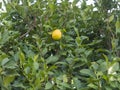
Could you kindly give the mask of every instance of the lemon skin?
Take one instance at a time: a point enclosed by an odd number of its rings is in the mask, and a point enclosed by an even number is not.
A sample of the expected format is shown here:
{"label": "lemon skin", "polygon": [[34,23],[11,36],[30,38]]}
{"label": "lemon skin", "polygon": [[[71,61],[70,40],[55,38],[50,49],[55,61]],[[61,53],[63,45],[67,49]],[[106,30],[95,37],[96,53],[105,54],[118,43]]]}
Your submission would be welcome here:
{"label": "lemon skin", "polygon": [[57,29],[53,31],[52,34],[52,39],[55,40],[60,40],[62,36],[62,34],[60,30],[58,29]]}

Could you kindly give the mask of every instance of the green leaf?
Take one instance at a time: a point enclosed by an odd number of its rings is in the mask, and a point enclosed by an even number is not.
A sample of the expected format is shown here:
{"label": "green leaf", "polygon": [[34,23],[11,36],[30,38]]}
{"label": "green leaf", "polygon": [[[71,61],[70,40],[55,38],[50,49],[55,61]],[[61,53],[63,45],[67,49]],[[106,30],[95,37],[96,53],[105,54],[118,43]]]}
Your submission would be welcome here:
{"label": "green leaf", "polygon": [[55,65],[53,65],[49,67],[48,71],[51,71],[57,68]]}
{"label": "green leaf", "polygon": [[43,56],[48,52],[47,48],[44,48],[42,52],[41,52]]}
{"label": "green leaf", "polygon": [[119,34],[120,32],[120,21],[117,20],[115,25],[116,27],[116,34]]}
{"label": "green leaf", "polygon": [[8,60],[10,59],[7,58],[3,59],[1,65],[3,66],[8,62],[10,61]]}
{"label": "green leaf", "polygon": [[78,78],[74,77],[73,80],[74,84],[77,89],[78,90],[82,87],[82,83],[79,79],[78,81]]}
{"label": "green leaf", "polygon": [[24,6],[28,6],[29,5],[29,1],[27,0],[22,0],[22,3]]}
{"label": "green leaf", "polygon": [[98,70],[103,72],[107,71],[108,67],[107,63],[105,62],[101,62],[99,66]]}
{"label": "green leaf", "polygon": [[113,21],[114,17],[114,15],[111,15],[109,18],[109,22]]}
{"label": "green leaf", "polygon": [[113,38],[111,41],[113,51],[114,50],[114,48],[115,50],[118,45],[118,41],[120,40],[116,39]]}
{"label": "green leaf", "polygon": [[10,36],[9,35],[9,31],[5,30],[2,34],[1,32],[1,36],[0,37],[1,37],[0,42],[0,44],[5,44],[8,40],[9,42]]}
{"label": "green leaf", "polygon": [[[23,18],[26,17],[28,11],[28,7],[26,6],[17,5],[16,8],[16,9],[18,12]],[[25,1],[26,1],[27,0],[25,0]]]}
{"label": "green leaf", "polygon": [[95,77],[95,74],[93,73],[94,72],[89,69],[83,69],[81,70],[80,71],[81,74],[93,77]]}
{"label": "green leaf", "polygon": [[53,28],[49,25],[45,24],[42,26],[48,29],[52,29]]}
{"label": "green leaf", "polygon": [[70,36],[66,35],[65,37],[64,35],[65,40],[69,41],[73,41],[74,39]]}
{"label": "green leaf", "polygon": [[50,2],[49,7],[51,12],[54,12],[55,8],[55,4],[51,4]]}
{"label": "green leaf", "polygon": [[38,70],[39,68],[39,63],[38,62],[34,62],[33,65],[35,70]]}
{"label": "green leaf", "polygon": [[112,74],[117,71],[119,70],[120,66],[118,62],[115,63],[111,66],[110,66],[108,70],[108,74]]}
{"label": "green leaf", "polygon": [[45,90],[46,88],[47,90],[52,88],[53,86],[54,85],[49,82],[47,82],[45,86]]}
{"label": "green leaf", "polygon": [[98,89],[98,86],[92,83],[88,84],[88,87],[90,87],[96,90]]}
{"label": "green leaf", "polygon": [[76,31],[77,37],[81,38],[80,37],[80,36],[77,28],[75,27],[74,26],[75,33]]}
{"label": "green leaf", "polygon": [[37,59],[38,59],[39,55],[35,55],[34,58],[35,63]]}
{"label": "green leaf", "polygon": [[3,82],[5,87],[9,87],[7,86],[14,80],[15,76],[6,76],[5,78],[4,76],[4,81]]}
{"label": "green leaf", "polygon": [[109,60],[107,56],[108,55],[103,54],[104,58],[105,58],[107,67],[109,67]]}
{"label": "green leaf", "polygon": [[67,63],[72,64],[74,60],[73,58],[66,58]]}
{"label": "green leaf", "polygon": [[29,74],[31,69],[29,68],[31,67],[26,67],[25,69],[24,67],[25,74]]}
{"label": "green leaf", "polygon": [[80,1],[78,0],[73,0],[73,4],[72,2],[73,6],[77,6],[75,5]]}
{"label": "green leaf", "polygon": [[23,84],[23,83],[16,82],[11,86],[18,88],[18,87],[21,88],[25,89],[26,88]]}
{"label": "green leaf", "polygon": [[111,90],[113,89],[109,86],[105,86],[105,90]]}
{"label": "green leaf", "polygon": [[16,69],[17,67],[17,65],[15,61],[14,60],[10,60],[4,64],[3,67],[9,69]]}
{"label": "green leaf", "polygon": [[61,82],[63,83],[60,83],[60,85],[66,88],[70,89],[71,88],[69,84],[65,82]]}
{"label": "green leaf", "polygon": [[95,71],[96,70],[97,70],[99,66],[96,62],[92,62],[92,65],[91,65]]}
{"label": "green leaf", "polygon": [[81,45],[81,41],[80,37],[76,37],[76,42],[79,47]]}
{"label": "green leaf", "polygon": [[48,58],[46,62],[47,64],[54,63],[57,61],[58,61],[59,57],[57,56],[52,56],[48,57]]}
{"label": "green leaf", "polygon": [[20,64],[23,65],[25,61],[25,58],[24,53],[20,52],[19,56],[20,60]]}
{"label": "green leaf", "polygon": [[80,37],[82,41],[87,39],[88,40],[90,39],[86,36],[82,36]]}
{"label": "green leaf", "polygon": [[2,7],[2,2],[0,2],[0,10]]}
{"label": "green leaf", "polygon": [[86,56],[87,58],[92,52],[92,50],[87,50],[84,52]]}
{"label": "green leaf", "polygon": [[58,65],[62,65],[66,66],[69,65],[65,62],[57,62],[54,64]]}
{"label": "green leaf", "polygon": [[63,82],[68,82],[68,78],[67,75],[63,75]]}

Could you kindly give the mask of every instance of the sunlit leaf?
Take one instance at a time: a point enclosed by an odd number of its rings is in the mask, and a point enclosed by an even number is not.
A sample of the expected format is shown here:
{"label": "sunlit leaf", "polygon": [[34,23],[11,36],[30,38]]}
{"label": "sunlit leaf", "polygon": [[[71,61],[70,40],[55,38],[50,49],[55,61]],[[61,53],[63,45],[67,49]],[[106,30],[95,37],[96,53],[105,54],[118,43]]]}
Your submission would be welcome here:
{"label": "sunlit leaf", "polygon": [[8,76],[4,77],[4,82],[3,80],[5,87],[9,87],[7,86],[11,84],[10,83],[14,80],[15,76]]}
{"label": "sunlit leaf", "polygon": [[47,90],[52,88],[54,86],[49,82],[47,82],[45,86],[45,89]]}

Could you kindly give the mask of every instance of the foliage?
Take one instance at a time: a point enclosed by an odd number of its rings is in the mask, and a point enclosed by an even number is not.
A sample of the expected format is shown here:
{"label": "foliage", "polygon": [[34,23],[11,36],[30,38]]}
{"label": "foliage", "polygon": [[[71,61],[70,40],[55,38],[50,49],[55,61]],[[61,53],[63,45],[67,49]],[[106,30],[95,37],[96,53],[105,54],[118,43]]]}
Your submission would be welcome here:
{"label": "foliage", "polygon": [[[120,64],[119,66],[120,59],[120,16],[119,6],[120,0],[95,0],[94,5],[87,5],[85,0],[81,0],[81,7],[77,6],[79,0],[73,0],[73,2],[69,2],[69,0],[61,0],[61,2],[57,2],[57,0],[8,0],[8,2],[3,0],[6,8],[6,12],[1,12],[0,15],[0,77],[0,89],[3,90],[120,90]],[[52,31],[56,29],[60,29],[62,33],[62,36],[61,40],[53,40],[51,36]]]}

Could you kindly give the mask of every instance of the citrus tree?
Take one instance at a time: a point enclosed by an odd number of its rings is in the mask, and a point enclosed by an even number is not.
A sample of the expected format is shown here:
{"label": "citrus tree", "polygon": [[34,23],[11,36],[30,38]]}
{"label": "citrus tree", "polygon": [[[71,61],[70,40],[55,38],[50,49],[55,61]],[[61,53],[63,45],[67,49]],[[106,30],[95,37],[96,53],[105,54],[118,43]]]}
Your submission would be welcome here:
{"label": "citrus tree", "polygon": [[[120,0],[94,0],[94,4],[88,5],[86,0],[74,0],[71,2],[68,0],[61,0],[59,3],[58,0],[2,0],[6,10],[5,12],[0,12],[0,90],[119,90],[120,88],[120,65],[119,67],[120,59],[120,26]],[[82,3],[78,6],[78,2]]]}

